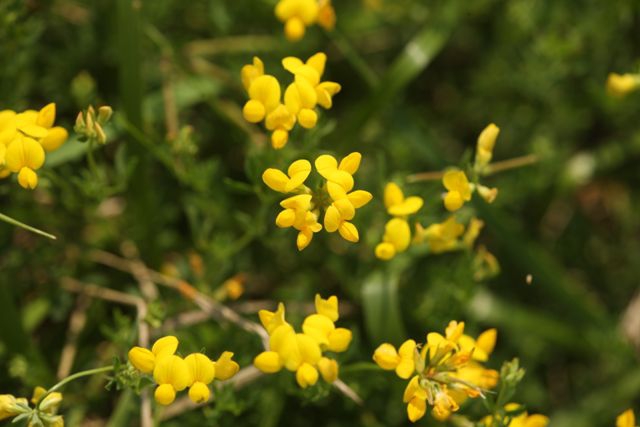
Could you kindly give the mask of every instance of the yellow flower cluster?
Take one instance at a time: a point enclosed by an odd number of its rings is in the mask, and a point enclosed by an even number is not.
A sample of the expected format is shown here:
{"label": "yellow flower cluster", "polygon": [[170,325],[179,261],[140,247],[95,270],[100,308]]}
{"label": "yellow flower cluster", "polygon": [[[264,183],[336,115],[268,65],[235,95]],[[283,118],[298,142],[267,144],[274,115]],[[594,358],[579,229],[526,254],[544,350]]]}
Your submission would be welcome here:
{"label": "yellow flower cluster", "polygon": [[323,227],[317,220],[324,209],[324,228],[328,233],[338,232],[346,241],[355,242],[359,240],[358,230],[352,222],[357,209],[367,204],[372,198],[371,193],[363,190],[353,190],[354,184],[353,176],[359,168],[362,154],[354,151],[339,162],[332,155],[321,155],[315,161],[315,169],[326,180],[319,190],[313,191],[304,184],[312,169],[310,162],[304,159],[293,162],[285,173],[275,168],[268,168],[262,175],[263,182],[273,190],[286,194],[291,193],[295,194],[279,203],[283,209],[275,220],[277,227],[285,228],[292,227],[298,230],[297,246],[300,251],[306,248],[312,240],[314,233],[321,231]]}
{"label": "yellow flower cluster", "polygon": [[0,111],[0,178],[6,177],[13,173],[18,173],[18,183],[25,189],[34,189],[38,183],[38,176],[36,171],[42,167],[45,161],[45,151],[50,152],[59,148],[68,139],[68,133],[64,128],[54,125],[56,114],[56,107],[54,103],[50,103],[38,111],[28,110],[18,113],[12,110],[6,110]]}
{"label": "yellow flower cluster", "polygon": [[425,344],[419,345],[413,340],[406,340],[398,350],[389,343],[382,344],[374,352],[373,359],[382,369],[395,371],[402,380],[411,378],[404,392],[403,400],[407,405],[408,418],[413,422],[423,417],[427,410],[427,404],[431,406],[433,416],[442,421],[459,409],[459,405],[467,399],[482,396],[483,392],[496,386],[499,375],[497,371],[484,368],[482,363],[487,361],[495,345],[497,333],[495,329],[490,329],[482,333],[476,339],[464,334],[464,322],[451,321],[447,327],[444,335],[433,332],[427,334]]}
{"label": "yellow flower cluster", "polygon": [[53,392],[46,395],[46,390],[42,387],[37,386],[34,390],[31,402],[37,409],[32,409],[29,404],[26,398],[17,398],[11,394],[0,395],[0,420],[11,418],[21,415],[29,417],[28,427],[64,427],[64,420],[62,416],[57,414],[58,409],[63,398],[62,394],[58,392]]}
{"label": "yellow flower cluster", "polygon": [[436,254],[463,249],[471,249],[484,225],[482,220],[475,218],[471,219],[465,233],[465,226],[457,221],[455,216],[451,216],[442,223],[434,223],[425,228],[418,224],[416,226],[415,243],[421,243],[426,242],[429,247],[430,252]]}
{"label": "yellow flower cluster", "polygon": [[632,74],[628,73],[624,74],[610,73],[607,80],[606,85],[608,92],[612,95],[618,97],[622,97],[633,91],[634,91],[640,88],[640,74]]}
{"label": "yellow flower cluster", "polygon": [[336,360],[322,355],[324,351],[339,352],[345,352],[352,339],[352,332],[345,328],[336,328],[335,323],[339,317],[337,296],[331,296],[327,299],[323,299],[320,295],[316,295],[315,300],[316,313],[307,316],[302,325],[303,333],[297,333],[294,329],[285,319],[285,307],[281,302],[275,312],[260,310],[259,315],[262,324],[269,335],[269,350],[261,353],[254,360],[254,365],[264,373],[275,373],[284,368],[292,372],[296,372],[296,379],[300,387],[304,388],[315,385],[320,374],[325,381],[331,383],[338,379],[338,364]]}
{"label": "yellow flower cluster", "polygon": [[[476,191],[486,202],[491,203],[496,199],[498,192],[497,188],[489,188],[479,183],[471,184],[465,172],[455,168],[445,172],[442,182],[447,191],[444,198],[444,204],[446,209],[451,212],[457,211],[467,202],[471,200],[472,193]],[[493,123],[487,126],[480,134],[477,141],[474,171],[477,175],[481,175],[485,173],[492,158],[494,146],[499,133],[499,128]]]}
{"label": "yellow flower cluster", "polygon": [[423,206],[424,200],[417,196],[412,196],[405,198],[403,191],[397,184],[390,182],[385,186],[384,193],[384,203],[388,213],[392,218],[386,224],[382,242],[377,245],[375,249],[375,254],[379,259],[386,260],[392,259],[397,254],[403,252],[408,248],[411,242],[411,233],[408,221],[408,216],[416,213]]}
{"label": "yellow flower cluster", "polygon": [[132,347],[128,354],[129,361],[136,369],[145,374],[152,374],[156,384],[158,384],[154,394],[155,400],[162,405],[168,405],[175,400],[176,392],[189,388],[188,394],[190,399],[196,403],[207,402],[210,396],[209,384],[215,379],[224,380],[229,379],[239,371],[239,365],[232,359],[233,353],[226,351],[214,362],[202,353],[191,353],[183,359],[175,354],[179,343],[177,338],[173,336],[166,336],[157,340],[150,350],[142,347]]}
{"label": "yellow flower cluster", "polygon": [[636,424],[635,415],[632,409],[628,409],[617,417],[616,422],[616,427],[637,427]]}
{"label": "yellow flower cluster", "polygon": [[317,23],[325,29],[330,30],[334,29],[336,18],[335,11],[330,0],[280,0],[276,6],[275,10],[275,14],[278,19],[285,24],[284,32],[287,38],[291,41],[297,41],[303,38],[307,27]]}
{"label": "yellow flower cluster", "polygon": [[[549,423],[548,417],[540,414],[535,414],[529,415],[526,411],[514,417],[510,417],[508,424],[504,424],[504,420],[500,420],[504,426],[511,427],[546,427]],[[508,403],[504,408],[506,412],[510,412],[517,411],[521,405],[514,403]],[[491,416],[486,416],[481,422],[485,427],[492,427],[494,424],[494,418]]]}
{"label": "yellow flower cluster", "polygon": [[294,81],[286,88],[283,98],[280,83],[274,76],[264,73],[264,64],[258,57],[253,57],[253,64],[245,65],[241,71],[242,82],[249,96],[249,100],[245,104],[243,108],[243,116],[248,122],[257,123],[264,121],[265,127],[272,132],[271,137],[272,146],[277,149],[283,148],[287,144],[290,132],[296,123],[307,129],[315,127],[318,119],[316,109],[318,105],[326,109],[331,108],[333,102],[332,97],[341,90],[341,86],[337,83],[329,81],[321,81],[327,59],[325,53],[317,53],[309,58],[306,62],[294,57],[284,58],[282,62],[284,68],[294,75]]}

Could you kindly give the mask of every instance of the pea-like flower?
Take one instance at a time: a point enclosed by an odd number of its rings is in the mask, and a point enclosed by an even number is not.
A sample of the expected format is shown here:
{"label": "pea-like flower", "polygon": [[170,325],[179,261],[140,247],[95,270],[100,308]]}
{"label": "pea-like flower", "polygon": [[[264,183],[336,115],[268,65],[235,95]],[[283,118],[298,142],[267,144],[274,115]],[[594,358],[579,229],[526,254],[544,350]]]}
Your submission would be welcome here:
{"label": "pea-like flower", "polygon": [[331,155],[320,155],[315,162],[316,169],[327,181],[315,192],[304,184],[312,169],[310,162],[303,159],[292,162],[286,173],[274,168],[266,169],[262,177],[265,184],[275,191],[296,194],[279,203],[283,209],[276,218],[276,226],[283,228],[293,227],[298,231],[297,246],[300,251],[308,246],[314,234],[320,232],[323,226],[317,221],[324,209],[324,229],[330,233],[337,231],[346,240],[356,243],[359,239],[358,230],[352,222],[357,209],[367,204],[373,198],[369,192],[362,190],[353,191],[354,183],[353,175],[359,168],[361,157],[360,153],[354,152],[343,159],[340,163]]}
{"label": "pea-like flower", "polygon": [[386,223],[382,242],[375,247],[375,254],[379,259],[386,260],[392,259],[397,254],[403,252],[411,245],[411,232],[408,220],[408,216],[416,213],[422,207],[424,202],[422,198],[417,196],[412,196],[405,198],[403,191],[397,184],[390,182],[385,186],[384,193],[384,203],[388,213],[393,218]]}
{"label": "pea-like flower", "polygon": [[462,171],[457,169],[453,169],[446,172],[443,177],[443,185],[448,190],[444,198],[444,204],[447,210],[452,212],[461,208],[465,201],[471,201],[472,188],[465,173]]}
{"label": "pea-like flower", "polygon": [[611,96],[622,97],[633,91],[634,91],[640,88],[640,74],[635,74],[625,73],[625,74],[609,73],[606,84],[607,90]]}
{"label": "pea-like flower", "polygon": [[331,30],[335,25],[335,11],[332,6],[331,0],[280,0],[276,6],[275,10],[275,14],[278,19],[285,24],[284,32],[286,37],[291,41],[297,41],[303,38],[307,27],[317,23],[327,30]]}
{"label": "pea-like flower", "polygon": [[500,129],[495,124],[491,123],[482,131],[478,138],[477,142],[475,160],[475,170],[481,173],[491,161],[493,155],[493,151]]}
{"label": "pea-like flower", "polygon": [[281,302],[275,312],[260,310],[259,315],[262,324],[269,335],[269,350],[261,353],[254,359],[254,365],[264,373],[277,373],[283,368],[296,373],[296,380],[300,387],[304,388],[315,385],[320,375],[327,382],[331,383],[338,378],[339,367],[336,360],[323,356],[324,351],[341,352],[346,351],[352,339],[352,333],[348,329],[336,327],[334,322],[338,320],[338,299],[334,296],[324,300],[320,295],[316,295],[315,301],[316,313],[306,317],[302,325],[303,333],[298,333],[285,319],[285,307]]}
{"label": "pea-like flower", "polygon": [[6,177],[13,173],[18,174],[18,182],[23,188],[30,189],[36,188],[38,181],[37,170],[41,168],[45,161],[45,153],[58,149],[68,138],[68,133],[64,128],[55,126],[56,107],[54,103],[50,103],[38,111],[30,110],[18,113],[12,110],[0,111],[0,177]]}
{"label": "pea-like flower", "polygon": [[305,64],[299,58],[287,57],[282,61],[284,68],[294,74],[294,82],[289,85],[283,95],[280,83],[273,75],[265,74],[263,62],[258,57],[253,57],[253,63],[243,66],[241,73],[242,82],[249,96],[249,100],[245,104],[243,108],[243,115],[248,122],[255,123],[264,122],[266,129],[272,132],[271,137],[272,146],[277,149],[283,148],[287,144],[289,137],[289,133],[298,122],[303,128],[309,129],[316,126],[318,119],[316,108],[318,104],[326,109],[332,107],[332,97],[342,89],[338,83],[328,81],[320,82],[325,66],[327,56],[323,53],[316,53]]}
{"label": "pea-like flower", "polygon": [[[412,340],[406,340],[397,351],[394,346],[388,343],[381,344],[374,352],[373,359],[382,369],[395,371],[400,378],[409,379],[402,399],[407,406],[407,414],[410,421],[415,422],[424,416],[429,406],[433,408],[433,416],[442,421],[458,410],[461,403],[468,398],[482,397],[482,392],[496,385],[498,372],[484,368],[481,363],[487,359],[495,344],[496,333],[494,329],[484,332],[477,340],[464,334],[464,322],[451,321],[445,330],[445,335],[434,332],[428,333],[424,344],[418,344]],[[496,379],[493,382],[481,380],[486,377]],[[480,355],[473,356],[477,349]]]}
{"label": "pea-like flower", "polygon": [[[618,416],[616,420],[616,427],[636,427],[635,415],[632,409],[628,409]],[[546,424],[539,424],[543,427],[546,427]],[[535,427],[539,427],[536,424]]]}
{"label": "pea-like flower", "polygon": [[128,353],[129,360],[134,367],[144,374],[152,374],[155,382],[158,386],[154,393],[155,400],[162,405],[167,405],[173,402],[177,392],[190,388],[188,394],[191,400],[197,403],[206,402],[210,396],[209,384],[216,378],[222,380],[229,379],[238,372],[239,368],[238,364],[232,360],[233,352],[223,352],[219,359],[214,363],[207,355],[200,353],[193,353],[183,359],[175,354],[179,344],[177,338],[173,336],[167,336],[159,339],[154,343],[151,350],[135,346]]}

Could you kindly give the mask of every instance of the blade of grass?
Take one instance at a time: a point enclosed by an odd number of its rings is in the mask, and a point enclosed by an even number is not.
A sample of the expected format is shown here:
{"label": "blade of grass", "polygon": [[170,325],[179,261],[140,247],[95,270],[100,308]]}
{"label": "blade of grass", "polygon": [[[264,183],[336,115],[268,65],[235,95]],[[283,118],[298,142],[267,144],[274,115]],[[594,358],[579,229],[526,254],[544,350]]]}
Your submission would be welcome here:
{"label": "blade of grass", "polygon": [[392,274],[380,271],[376,271],[366,278],[363,283],[362,292],[362,297],[363,309],[365,320],[365,325],[369,336],[373,342],[386,342],[399,343],[406,335],[401,313],[398,294],[399,274]]}

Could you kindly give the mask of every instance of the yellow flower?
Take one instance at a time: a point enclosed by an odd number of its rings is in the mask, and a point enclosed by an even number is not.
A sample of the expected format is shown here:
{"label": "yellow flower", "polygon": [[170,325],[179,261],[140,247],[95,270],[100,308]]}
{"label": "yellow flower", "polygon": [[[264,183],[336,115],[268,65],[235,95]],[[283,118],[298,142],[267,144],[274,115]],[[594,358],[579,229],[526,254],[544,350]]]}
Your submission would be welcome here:
{"label": "yellow flower", "polygon": [[232,360],[234,354],[233,352],[225,351],[221,355],[215,362],[215,374],[216,378],[224,381],[229,379],[235,375],[239,371],[239,367],[238,363]]}
{"label": "yellow flower", "polygon": [[[507,427],[546,427],[549,423],[548,417],[538,414],[529,415],[526,411],[512,418]],[[514,403],[509,403],[503,408],[507,411],[517,411],[521,405]],[[482,424],[488,427],[492,426],[494,421],[492,416],[487,416],[481,420]],[[630,425],[630,427],[635,427],[635,425]],[[617,427],[621,427],[619,424]]]}
{"label": "yellow flower", "polygon": [[383,237],[383,242],[377,245],[375,249],[375,254],[379,259],[388,260],[394,257],[398,253],[404,252],[409,247],[411,240],[411,234],[409,225],[407,220],[399,218],[392,218],[385,226],[385,231]]}
{"label": "yellow flower", "polygon": [[481,172],[491,161],[496,140],[499,134],[500,130],[495,124],[491,123],[481,132],[478,138],[477,143],[475,161],[475,169]]}
{"label": "yellow flower", "polygon": [[16,137],[9,145],[6,150],[5,157],[5,162],[6,166],[11,172],[18,173],[18,182],[23,188],[30,189],[34,189],[37,185],[38,181],[38,177],[35,171],[39,169],[44,164],[45,156],[44,148],[35,140],[29,137]]}
{"label": "yellow flower", "polygon": [[285,319],[285,309],[282,303],[278,304],[278,308],[274,313],[263,309],[259,313],[259,317],[269,336],[269,350],[262,352],[254,358],[254,365],[264,373],[274,373],[279,371],[283,368],[296,373],[296,379],[301,388],[305,388],[316,383],[320,374],[326,382],[333,382],[338,376],[338,365],[336,361],[322,356],[323,351],[341,352],[346,350],[352,338],[352,333],[348,329],[335,327],[334,321],[338,319],[338,297],[332,296],[325,300],[320,295],[316,295],[316,307],[317,313],[307,316],[303,323],[303,333],[296,333],[294,329]]}
{"label": "yellow flower", "polygon": [[445,173],[443,179],[443,185],[448,191],[444,198],[444,202],[446,209],[452,212],[461,208],[465,201],[471,200],[471,187],[465,173],[459,170],[450,170]]}
{"label": "yellow flower", "polygon": [[27,399],[23,398],[16,398],[15,396],[8,394],[0,395],[0,420],[10,418],[23,413],[28,412],[28,403]]}
{"label": "yellow flower", "polygon": [[185,358],[184,360],[189,369],[192,381],[189,385],[189,398],[195,403],[202,403],[208,401],[210,396],[210,391],[208,386],[213,380],[216,372],[215,365],[207,356],[201,353],[192,353]]}
{"label": "yellow flower", "polygon": [[264,75],[264,65],[262,61],[257,57],[253,57],[253,63],[251,64],[244,65],[241,70],[241,76],[243,85],[246,91],[248,91],[253,81],[259,77]]}
{"label": "yellow flower", "polygon": [[161,358],[175,354],[179,343],[177,338],[174,336],[166,336],[157,340],[153,345],[151,350],[141,347],[135,346],[129,351],[128,356],[129,360],[134,367],[143,373],[149,373],[153,372],[155,365]]}
{"label": "yellow flower", "polygon": [[289,167],[287,174],[277,169],[271,168],[266,170],[262,177],[265,184],[274,190],[284,193],[294,192],[299,193],[284,200],[279,204],[285,209],[278,214],[275,225],[282,228],[293,227],[299,231],[296,243],[299,250],[306,248],[313,238],[313,234],[321,231],[323,227],[318,221],[321,209],[325,209],[324,222],[324,228],[330,233],[338,231],[342,237],[351,242],[357,242],[359,238],[358,231],[354,224],[350,222],[354,217],[357,209],[368,203],[372,197],[371,193],[361,190],[351,191],[354,185],[353,174],[357,171],[361,158],[360,153],[351,153],[338,164],[337,160],[331,155],[323,155],[317,158],[315,162],[316,168],[320,174],[327,179],[326,185],[315,192],[305,186],[304,182],[310,173],[311,165],[307,160],[298,160]]}
{"label": "yellow flower", "polygon": [[404,217],[415,213],[422,207],[424,202],[422,198],[417,196],[413,196],[406,198],[401,188],[397,184],[390,182],[385,186],[384,193],[384,203],[388,213],[393,216],[397,216]]}
{"label": "yellow flower", "polygon": [[276,16],[281,22],[285,23],[285,36],[291,41],[296,41],[301,39],[305,35],[306,27],[314,23],[318,17],[319,7],[317,0],[280,0],[276,7],[275,12]]}
{"label": "yellow flower", "polygon": [[35,405],[39,405],[39,410],[40,410],[48,414],[56,414],[59,407],[63,399],[63,395],[58,392],[53,392],[47,395],[42,402],[40,402],[41,398],[45,394],[47,390],[40,386],[34,388],[33,394],[31,399],[31,403]]}
{"label": "yellow flower", "polygon": [[419,228],[416,234],[416,238],[419,242],[425,240],[429,246],[429,250],[435,254],[458,249],[459,245],[458,239],[464,232],[464,225],[457,222],[454,216],[452,216],[442,223],[433,224],[425,229]]}
{"label": "yellow flower", "polygon": [[244,285],[245,279],[244,275],[240,273],[228,279],[223,282],[222,287],[225,292],[227,297],[232,300],[236,300],[242,296],[244,292]]}
{"label": "yellow flower", "polygon": [[634,413],[632,409],[628,409],[625,411],[617,417],[616,422],[616,427],[636,427],[635,417]]}
{"label": "yellow flower", "polygon": [[610,73],[607,80],[606,84],[608,92],[612,95],[617,97],[621,97],[631,92],[640,88],[640,75],[636,74],[631,74],[627,73],[622,75],[615,73]]}
{"label": "yellow flower", "polygon": [[155,391],[154,396],[156,401],[162,405],[167,405],[171,403],[175,400],[176,392],[184,389],[193,383],[192,375],[189,367],[185,361],[178,356],[173,355],[169,355],[160,358],[155,365],[153,372],[154,379],[158,386]]}
{"label": "yellow flower", "polygon": [[331,0],[319,0],[319,8],[317,21],[320,26],[327,30],[331,30],[335,27],[336,19],[336,14],[331,2]]}
{"label": "yellow flower", "polygon": [[382,369],[389,370],[394,370],[399,377],[405,379],[409,378],[415,372],[415,358],[416,342],[413,340],[406,340],[400,347],[397,352],[393,345],[386,343],[380,345],[374,352],[373,359]]}
{"label": "yellow flower", "polygon": [[[305,107],[312,110],[316,103],[327,109],[331,109],[333,102],[333,96],[340,92],[342,86],[336,82],[326,81],[321,81],[324,72],[327,56],[321,52],[312,56],[305,62],[295,57],[288,57],[282,60],[284,68],[295,76],[294,84],[288,87],[287,93],[291,87],[291,92],[288,98],[285,92],[285,103],[288,109],[294,113]],[[306,100],[306,105],[302,102]]]}

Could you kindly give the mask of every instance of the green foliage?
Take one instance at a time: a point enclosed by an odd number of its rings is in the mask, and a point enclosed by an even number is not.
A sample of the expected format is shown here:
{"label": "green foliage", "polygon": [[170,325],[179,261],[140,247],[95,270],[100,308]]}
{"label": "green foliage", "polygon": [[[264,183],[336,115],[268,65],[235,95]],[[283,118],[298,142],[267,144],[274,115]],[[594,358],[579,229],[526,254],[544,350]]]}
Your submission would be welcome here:
{"label": "green foliage", "polygon": [[[292,45],[282,35],[282,26],[273,15],[274,1],[0,1],[0,109],[40,108],[50,101],[58,105],[57,123],[71,131],[78,113],[91,105],[113,105],[115,114],[107,128],[108,144],[101,146],[80,143],[74,134],[59,151],[49,154],[36,192],[21,189],[13,178],[0,182],[1,213],[58,236],[55,242],[0,222],[0,392],[29,396],[35,385],[54,385],[62,350],[69,337],[69,320],[78,309],[78,296],[62,286],[65,276],[137,296],[143,295],[134,277],[95,262],[95,249],[121,254],[123,241],[134,241],[142,261],[154,271],[176,265],[179,276],[208,296],[219,297],[222,282],[240,272],[247,276],[241,300],[224,302],[256,322],[256,307],[272,309],[277,301],[287,301],[291,322],[300,322],[315,294],[337,295],[346,306],[340,321],[355,333],[351,348],[341,356],[341,378],[365,400],[361,407],[330,387],[300,391],[288,372],[262,377],[240,388],[222,387],[207,407],[163,421],[163,425],[347,425],[386,426],[409,425],[401,399],[404,383],[369,363],[373,350],[383,341],[423,340],[426,331],[440,331],[452,319],[464,320],[471,335],[493,326],[499,331],[497,348],[489,364],[493,369],[516,355],[527,372],[513,395],[497,402],[488,394],[489,413],[510,400],[525,403],[528,411],[550,415],[553,427],[610,426],[621,410],[640,405],[640,370],[636,350],[621,332],[622,315],[637,290],[640,222],[637,162],[640,152],[640,94],[613,100],[603,88],[608,73],[640,70],[637,32],[640,9],[637,1],[423,0],[335,1],[338,23],[334,33],[313,26],[302,41]],[[474,210],[486,223],[479,240],[500,260],[500,275],[475,281],[472,251],[433,255],[415,248],[385,264],[372,255],[387,220],[381,197],[386,181],[402,182],[405,193],[424,197],[425,205],[415,219],[424,226],[445,219],[440,181],[407,183],[407,174],[441,170],[470,158],[478,133],[491,121],[502,128],[493,159],[502,160],[531,153],[540,157],[538,164],[488,177],[486,183],[499,188],[499,198],[490,206],[480,200],[461,213],[469,218]],[[326,152],[342,157],[355,150],[364,154],[356,185],[373,193],[375,199],[357,214],[360,243],[348,244],[335,235],[319,234],[302,253],[295,248],[295,232],[275,227],[279,198],[261,182],[262,170]],[[279,61],[290,54],[306,58],[319,50],[328,53],[327,76],[344,87],[312,131],[294,131],[284,151],[271,150],[265,130],[245,122],[240,110],[246,99],[239,70],[257,54],[269,70],[279,70]],[[261,350],[259,338],[215,318],[163,331],[159,325],[197,307],[177,291],[162,287],[147,316],[153,334],[174,332],[191,352],[205,348],[212,357],[230,349],[243,368]],[[85,310],[86,322],[75,342],[74,372],[123,360],[136,339],[136,308],[94,298]],[[69,427],[97,418],[117,427],[138,425],[139,396],[116,388],[135,382],[126,364],[120,364],[109,392],[100,379],[68,384],[61,410]],[[488,413],[477,401],[465,408],[475,421]],[[192,252],[202,260],[200,268],[188,259]],[[442,425],[427,415],[421,425]]]}

